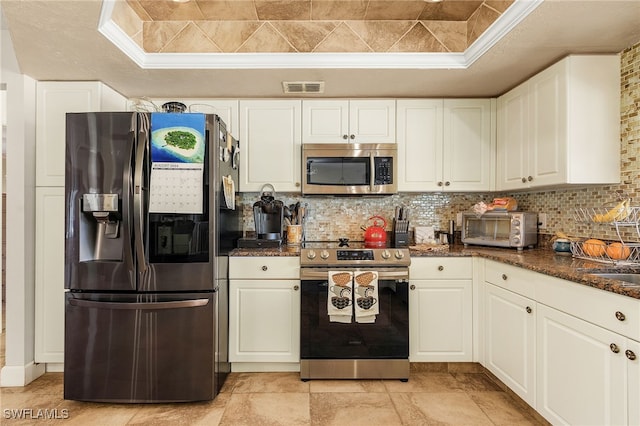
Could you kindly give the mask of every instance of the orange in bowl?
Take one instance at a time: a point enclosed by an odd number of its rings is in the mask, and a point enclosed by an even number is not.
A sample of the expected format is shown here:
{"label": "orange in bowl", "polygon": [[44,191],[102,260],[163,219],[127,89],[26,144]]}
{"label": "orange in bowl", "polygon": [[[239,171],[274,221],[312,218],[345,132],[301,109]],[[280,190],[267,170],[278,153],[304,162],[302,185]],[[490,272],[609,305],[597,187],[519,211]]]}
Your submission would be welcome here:
{"label": "orange in bowl", "polygon": [[582,247],[585,254],[589,256],[595,257],[599,257],[604,255],[606,250],[607,245],[604,241],[596,239],[588,239],[582,243]]}
{"label": "orange in bowl", "polygon": [[606,254],[612,259],[618,260],[622,260],[626,259],[630,256],[631,252],[630,248],[619,242],[615,242],[608,245],[606,249]]}

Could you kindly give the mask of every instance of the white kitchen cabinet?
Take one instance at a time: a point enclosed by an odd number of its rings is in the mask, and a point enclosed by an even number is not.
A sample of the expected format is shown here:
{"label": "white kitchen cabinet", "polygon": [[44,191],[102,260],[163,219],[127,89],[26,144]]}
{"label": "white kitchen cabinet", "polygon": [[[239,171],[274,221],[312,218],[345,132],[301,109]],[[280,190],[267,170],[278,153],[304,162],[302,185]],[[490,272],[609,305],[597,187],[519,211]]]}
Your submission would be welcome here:
{"label": "white kitchen cabinet", "polygon": [[403,99],[397,101],[398,169],[398,190],[402,192],[409,191],[446,191],[450,192],[469,191],[489,191],[493,189],[495,178],[495,102],[490,99],[423,99],[415,100]]}
{"label": "white kitchen cabinet", "polygon": [[127,110],[132,111],[136,110],[136,104],[140,105],[139,109],[149,111],[153,108],[157,108],[159,112],[162,111],[162,105],[167,102],[173,102],[175,101],[183,103],[187,108],[187,112],[210,114],[218,114],[227,127],[227,131],[237,138],[239,131],[239,101],[231,99],[203,99],[199,98],[179,99],[151,98],[150,100],[154,105],[149,105],[147,100],[143,99],[130,99],[127,103]]}
{"label": "white kitchen cabinet", "polygon": [[64,234],[65,224],[64,187],[36,187],[36,209],[35,298],[35,363],[63,363],[64,359]]}
{"label": "white kitchen cabinet", "polygon": [[100,82],[54,82],[42,81],[37,83],[36,100],[36,186],[64,186],[65,172],[65,152],[66,112],[124,111],[126,106],[126,99],[112,89]]}
{"label": "white kitchen cabinet", "polygon": [[529,405],[535,408],[535,365],[536,357],[535,344],[536,340],[535,327],[536,302],[530,299],[496,286],[487,282],[484,287],[484,359],[485,367],[504,383]]}
{"label": "white kitchen cabinet", "polygon": [[243,192],[259,192],[266,183],[272,184],[277,192],[301,192],[301,100],[241,100],[239,104],[240,108],[240,120],[241,126],[239,136],[241,142],[240,169],[240,180],[239,189]]}
{"label": "white kitchen cabinet", "polygon": [[411,280],[409,296],[410,362],[471,362],[473,357],[472,258],[424,258],[414,257],[410,267]]}
{"label": "white kitchen cabinet", "polygon": [[230,280],[229,321],[229,360],[233,363],[232,370],[239,371],[238,363],[300,363],[300,320],[299,259],[295,257],[231,257],[229,266]]}
{"label": "white kitchen cabinet", "polygon": [[616,183],[620,181],[620,148],[619,144],[620,126],[619,85],[620,67],[618,55],[571,55],[560,61],[498,98],[497,175],[497,190],[504,190],[559,186],[569,184],[595,184]]}
{"label": "white kitchen cabinet", "polygon": [[302,122],[303,134],[302,139],[304,143],[396,143],[396,123],[395,100],[384,100],[369,99],[365,100],[302,100]]}
{"label": "white kitchen cabinet", "polygon": [[[638,404],[637,394],[638,374],[638,360],[632,361],[625,356],[627,349],[627,339],[620,335],[552,308],[540,304],[538,308],[538,345],[537,411],[553,424],[591,425],[620,425],[631,424],[631,418],[637,416]],[[628,385],[636,387],[635,394],[636,399],[631,400]],[[631,411],[636,413],[629,417]]]}

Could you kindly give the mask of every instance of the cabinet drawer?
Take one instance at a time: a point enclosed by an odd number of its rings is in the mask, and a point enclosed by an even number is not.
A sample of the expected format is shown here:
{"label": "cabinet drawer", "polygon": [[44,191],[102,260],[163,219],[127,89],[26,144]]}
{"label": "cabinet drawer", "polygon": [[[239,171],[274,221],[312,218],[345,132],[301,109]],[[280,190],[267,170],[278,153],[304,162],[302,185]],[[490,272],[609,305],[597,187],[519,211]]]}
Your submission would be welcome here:
{"label": "cabinet drawer", "polygon": [[300,262],[298,257],[269,257],[264,256],[260,257],[229,257],[229,275],[231,279],[287,279],[285,278],[299,279]]}
{"label": "cabinet drawer", "polygon": [[546,278],[545,276],[519,267],[491,261],[485,261],[485,281],[529,298],[535,299],[535,285],[538,278],[542,279]]}
{"label": "cabinet drawer", "polygon": [[472,279],[472,257],[449,258],[445,257],[419,258],[411,258],[410,275],[411,279]]}

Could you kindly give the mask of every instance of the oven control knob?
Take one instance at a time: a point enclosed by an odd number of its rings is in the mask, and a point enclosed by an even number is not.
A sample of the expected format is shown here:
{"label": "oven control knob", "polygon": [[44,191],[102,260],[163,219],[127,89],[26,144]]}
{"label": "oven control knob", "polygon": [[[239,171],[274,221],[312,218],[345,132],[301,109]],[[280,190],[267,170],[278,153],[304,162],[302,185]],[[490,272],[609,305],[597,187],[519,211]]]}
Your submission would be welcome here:
{"label": "oven control knob", "polygon": [[316,258],[316,252],[313,250],[311,250],[307,252],[307,258],[312,260]]}
{"label": "oven control knob", "polygon": [[389,251],[385,249],[385,250],[382,251],[381,256],[385,260],[390,258],[391,256],[391,255]]}
{"label": "oven control knob", "polygon": [[397,259],[403,259],[405,255],[401,250],[397,250],[395,253],[396,260]]}
{"label": "oven control knob", "polygon": [[320,254],[320,257],[324,260],[328,259],[330,255],[328,251],[326,250],[322,250]]}

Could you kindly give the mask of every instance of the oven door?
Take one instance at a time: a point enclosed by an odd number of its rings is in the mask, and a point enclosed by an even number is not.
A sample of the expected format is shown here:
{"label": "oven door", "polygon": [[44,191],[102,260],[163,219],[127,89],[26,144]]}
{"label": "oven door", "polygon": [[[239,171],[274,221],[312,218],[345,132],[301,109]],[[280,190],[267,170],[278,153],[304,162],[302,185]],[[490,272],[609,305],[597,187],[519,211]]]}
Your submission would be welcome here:
{"label": "oven door", "polygon": [[408,359],[409,345],[408,270],[403,267],[388,271],[378,270],[378,296],[379,312],[374,323],[356,323],[353,311],[351,323],[330,322],[327,310],[327,300],[329,288],[327,270],[319,268],[304,268],[301,273],[301,360],[312,359],[324,360],[341,359],[345,360],[358,359]]}
{"label": "oven door", "polygon": [[473,214],[463,214],[463,219],[461,241],[465,244],[485,245],[503,247],[510,247],[511,241],[511,216],[507,213],[503,214],[486,214],[478,217]]}

